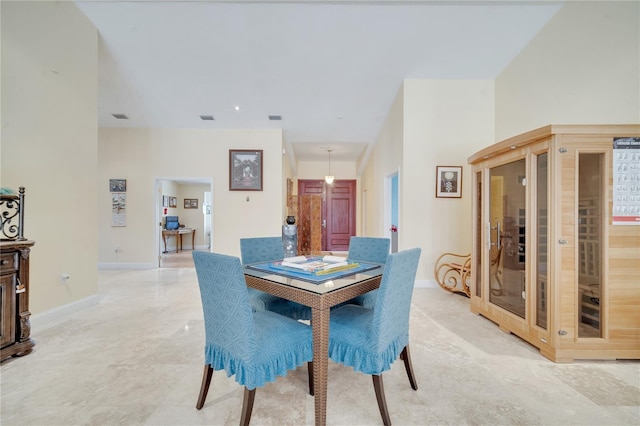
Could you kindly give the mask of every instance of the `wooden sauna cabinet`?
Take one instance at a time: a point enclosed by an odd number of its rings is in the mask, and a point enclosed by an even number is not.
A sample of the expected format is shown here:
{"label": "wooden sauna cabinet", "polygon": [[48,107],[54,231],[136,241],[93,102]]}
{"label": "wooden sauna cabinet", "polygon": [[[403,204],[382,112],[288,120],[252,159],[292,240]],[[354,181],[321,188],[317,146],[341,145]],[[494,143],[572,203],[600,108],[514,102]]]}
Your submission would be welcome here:
{"label": "wooden sauna cabinet", "polygon": [[[471,310],[497,323],[502,330],[515,334],[538,348],[543,355],[556,362],[570,362],[576,359],[640,359],[640,224],[624,225],[614,224],[613,215],[630,199],[639,200],[626,209],[637,209],[640,203],[640,162],[626,160],[640,158],[640,150],[613,149],[614,137],[640,138],[640,125],[549,125],[497,143],[476,153],[469,158],[473,176],[473,218],[474,222],[471,291]],[[633,198],[619,198],[621,188],[613,185],[631,179]]]}

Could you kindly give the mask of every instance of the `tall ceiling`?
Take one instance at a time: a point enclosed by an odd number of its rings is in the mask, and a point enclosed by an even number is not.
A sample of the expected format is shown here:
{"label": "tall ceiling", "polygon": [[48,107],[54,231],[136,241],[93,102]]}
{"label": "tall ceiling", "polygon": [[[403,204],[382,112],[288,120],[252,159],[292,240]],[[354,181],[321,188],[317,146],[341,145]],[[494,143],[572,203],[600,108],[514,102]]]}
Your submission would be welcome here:
{"label": "tall ceiling", "polygon": [[[77,1],[77,5],[98,30],[101,37],[99,59],[99,126],[104,127],[219,128],[282,129],[285,145],[295,160],[310,161],[326,159],[328,146],[334,160],[356,160],[373,144],[404,79],[494,79],[563,5],[559,2],[503,1],[268,1]],[[125,114],[129,120],[117,120],[112,114]],[[201,120],[202,115],[212,115],[214,120]],[[281,120],[269,120],[270,115],[280,116]]]}

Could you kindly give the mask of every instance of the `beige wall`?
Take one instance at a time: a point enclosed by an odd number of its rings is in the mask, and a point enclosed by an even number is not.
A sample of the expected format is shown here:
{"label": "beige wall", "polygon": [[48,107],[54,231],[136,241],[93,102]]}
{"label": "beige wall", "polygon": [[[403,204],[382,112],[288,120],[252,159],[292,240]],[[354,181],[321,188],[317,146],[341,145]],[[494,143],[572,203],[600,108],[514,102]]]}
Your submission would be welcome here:
{"label": "beige wall", "polygon": [[[369,157],[368,162],[361,176],[361,188],[358,195],[362,201],[360,214],[362,226],[361,231],[363,236],[376,237],[389,237],[389,231],[385,226],[385,180],[390,176],[400,171],[403,145],[403,121],[404,91],[402,86],[392,104],[389,112],[382,126],[375,145]],[[401,186],[402,178],[399,174],[399,186]]]}
{"label": "beige wall", "polygon": [[[399,171],[399,250],[420,246],[423,250],[417,276],[418,281],[433,281],[433,266],[436,258],[444,252],[468,253],[471,247],[471,177],[467,168],[467,157],[477,150],[493,142],[494,81],[432,80],[406,80],[390,110],[362,178],[363,190],[367,191],[367,222],[368,236],[389,236],[384,221],[385,202],[384,197],[385,178]],[[453,166],[463,166],[462,199],[435,199],[436,165]]]}
{"label": "beige wall", "polygon": [[[404,80],[404,124],[402,170],[400,182],[399,233],[399,249],[422,247],[422,253],[417,280],[433,280],[433,269],[436,258],[443,252],[470,253],[472,239],[472,227],[471,177],[467,160],[470,154],[490,144],[494,137],[493,117],[494,109],[494,84],[492,80]],[[436,170],[438,166],[463,166],[462,198],[435,198]]]}
{"label": "beige wall", "polygon": [[[17,189],[20,185],[26,188],[24,236],[36,242],[30,257],[30,311],[35,315],[54,308],[90,298],[97,291],[97,210],[96,206],[97,130],[97,31],[72,2],[4,2],[0,4],[2,11],[1,35],[2,43],[2,96],[1,185]],[[60,276],[63,272],[71,276],[66,285],[61,285]],[[101,182],[100,189],[107,190],[107,182]]]}
{"label": "beige wall", "polygon": [[640,122],[640,2],[581,2],[566,2],[563,7],[496,79],[496,140],[501,140],[549,124],[624,124]]}
{"label": "beige wall", "polygon": [[[326,161],[312,162],[299,161],[297,164],[297,179],[324,179],[324,176],[328,174],[329,170],[328,155]],[[336,180],[345,179],[356,180],[356,167],[355,162],[342,162],[331,160],[331,174],[334,175]]]}
{"label": "beige wall", "polygon": [[[244,130],[240,129],[218,130],[196,129],[113,129],[101,128],[99,132],[99,157],[98,182],[104,182],[98,189],[99,223],[98,228],[100,245],[99,262],[109,264],[118,263],[125,267],[147,267],[156,263],[159,234],[155,220],[155,179],[186,178],[209,179],[213,182],[212,200],[213,248],[216,252],[239,256],[239,237],[280,235],[283,221],[282,161],[281,130]],[[263,149],[263,191],[229,191],[229,149]],[[127,228],[111,228],[110,199],[106,182],[113,177],[127,178]],[[113,259],[115,243],[120,249],[117,259]],[[183,197],[178,200],[180,206]]]}

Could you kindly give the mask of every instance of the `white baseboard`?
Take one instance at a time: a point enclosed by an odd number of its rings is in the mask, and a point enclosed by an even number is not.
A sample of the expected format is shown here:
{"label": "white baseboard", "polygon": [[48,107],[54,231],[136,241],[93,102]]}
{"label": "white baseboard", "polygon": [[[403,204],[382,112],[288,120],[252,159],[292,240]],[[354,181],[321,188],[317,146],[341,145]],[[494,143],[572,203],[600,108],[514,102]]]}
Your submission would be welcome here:
{"label": "white baseboard", "polygon": [[154,269],[159,267],[155,264],[149,263],[98,263],[97,267],[99,271],[100,270],[108,270],[121,269],[128,270],[149,269]]}
{"label": "white baseboard", "polygon": [[435,280],[416,280],[414,284],[414,288],[438,288],[439,286]]}
{"label": "white baseboard", "polygon": [[68,315],[93,306],[99,303],[99,296],[96,294],[80,300],[66,304],[44,312],[30,316],[30,322],[32,333],[48,328],[58,323]]}

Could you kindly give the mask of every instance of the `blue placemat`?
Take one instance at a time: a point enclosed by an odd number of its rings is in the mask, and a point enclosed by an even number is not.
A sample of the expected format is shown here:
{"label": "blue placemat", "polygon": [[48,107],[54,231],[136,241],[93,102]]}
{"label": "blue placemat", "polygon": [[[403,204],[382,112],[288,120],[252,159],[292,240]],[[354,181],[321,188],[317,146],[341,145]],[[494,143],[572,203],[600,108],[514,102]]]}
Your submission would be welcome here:
{"label": "blue placemat", "polygon": [[280,262],[266,262],[247,265],[247,268],[291,278],[302,280],[316,284],[320,284],[332,280],[348,276],[365,271],[374,269],[380,266],[379,264],[363,262],[356,262],[358,265],[351,268],[330,273],[320,274],[321,275],[305,271],[280,265]]}

